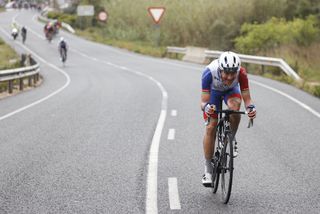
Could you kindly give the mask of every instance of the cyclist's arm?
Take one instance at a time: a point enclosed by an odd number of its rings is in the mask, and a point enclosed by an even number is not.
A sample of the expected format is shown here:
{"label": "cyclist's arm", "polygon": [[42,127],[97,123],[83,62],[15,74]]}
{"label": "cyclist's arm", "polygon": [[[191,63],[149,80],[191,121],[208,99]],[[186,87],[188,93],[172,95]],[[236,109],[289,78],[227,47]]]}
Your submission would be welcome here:
{"label": "cyclist's arm", "polygon": [[244,101],[245,107],[246,107],[253,104],[250,94],[249,88],[248,90],[242,91],[241,92],[242,97]]}
{"label": "cyclist's arm", "polygon": [[241,67],[239,75],[239,81],[241,92],[242,97],[244,101],[245,107],[249,106],[249,105],[253,104],[250,94],[248,79],[246,71],[243,67]]}
{"label": "cyclist's arm", "polygon": [[201,110],[204,110],[205,105],[210,101],[210,93],[202,93],[201,98]]}
{"label": "cyclist's arm", "polygon": [[207,67],[203,73],[202,78],[202,86],[201,103],[201,109],[203,110],[205,105],[210,101],[210,92],[212,80],[212,76],[211,72]]}

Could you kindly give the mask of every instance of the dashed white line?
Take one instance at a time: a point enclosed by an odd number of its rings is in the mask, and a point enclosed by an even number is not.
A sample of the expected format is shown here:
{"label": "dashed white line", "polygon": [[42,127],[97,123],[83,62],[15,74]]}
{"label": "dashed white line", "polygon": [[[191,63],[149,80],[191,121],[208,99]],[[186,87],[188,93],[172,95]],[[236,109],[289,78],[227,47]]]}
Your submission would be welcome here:
{"label": "dashed white line", "polygon": [[177,117],[177,110],[171,110],[171,116],[175,117],[176,115]]}
{"label": "dashed white line", "polygon": [[175,210],[179,210],[181,209],[181,205],[180,202],[178,189],[177,178],[175,177],[170,177],[172,178],[168,178],[168,187],[169,197],[170,209]]}
{"label": "dashed white line", "polygon": [[174,140],[175,138],[175,129],[169,129],[168,136],[168,140]]}

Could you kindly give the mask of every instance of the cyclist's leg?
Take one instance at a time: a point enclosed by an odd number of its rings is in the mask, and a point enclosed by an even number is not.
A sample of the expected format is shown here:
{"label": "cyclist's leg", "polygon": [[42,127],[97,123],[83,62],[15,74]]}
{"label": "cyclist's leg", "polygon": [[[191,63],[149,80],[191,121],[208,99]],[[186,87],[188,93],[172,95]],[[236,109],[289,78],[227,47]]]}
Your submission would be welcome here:
{"label": "cyclist's leg", "polygon": [[[204,118],[206,121],[206,128],[204,137],[203,142],[204,153],[205,161],[205,173],[206,177],[208,173],[212,174],[212,167],[211,160],[213,156],[215,146],[216,130],[217,123],[218,119],[218,115],[215,114],[214,116],[209,118],[204,114]],[[221,109],[221,99],[222,93],[220,92],[215,91],[211,91],[210,102],[211,104],[215,105],[217,109]],[[210,182],[210,187],[211,185],[211,178],[207,178]],[[203,179],[203,183],[205,186],[205,179]]]}
{"label": "cyclist's leg", "polygon": [[[229,109],[234,110],[239,110],[241,105],[241,95],[239,85],[236,86],[228,91],[224,98],[224,100],[227,105]],[[241,117],[240,114],[233,114],[231,115],[230,116],[230,120],[231,128],[234,136],[236,134]]]}

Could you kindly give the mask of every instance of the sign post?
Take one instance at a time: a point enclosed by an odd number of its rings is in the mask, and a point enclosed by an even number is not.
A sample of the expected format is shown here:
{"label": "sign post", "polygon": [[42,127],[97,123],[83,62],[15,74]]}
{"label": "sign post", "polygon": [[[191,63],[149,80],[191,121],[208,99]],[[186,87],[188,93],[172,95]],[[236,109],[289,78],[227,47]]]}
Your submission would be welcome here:
{"label": "sign post", "polygon": [[160,28],[160,24],[159,24],[162,18],[165,11],[165,7],[149,7],[148,10],[149,14],[152,18],[155,24],[156,32],[155,38],[157,45],[158,47],[160,43],[160,37],[161,33]]}
{"label": "sign post", "polygon": [[[103,10],[98,13],[98,17],[97,17],[99,21],[104,23],[104,24],[106,23],[108,18],[108,14],[107,11]],[[103,38],[106,37],[106,31],[105,26],[102,26],[101,32],[102,30],[102,36]]]}

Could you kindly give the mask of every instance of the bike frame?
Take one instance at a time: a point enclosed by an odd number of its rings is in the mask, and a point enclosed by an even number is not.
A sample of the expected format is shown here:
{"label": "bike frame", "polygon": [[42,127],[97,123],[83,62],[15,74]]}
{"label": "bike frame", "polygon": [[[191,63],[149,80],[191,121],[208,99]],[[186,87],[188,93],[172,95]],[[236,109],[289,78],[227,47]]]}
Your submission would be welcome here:
{"label": "bike frame", "polygon": [[[216,193],[219,183],[221,173],[221,179],[222,179],[221,183],[223,203],[228,203],[231,194],[233,174],[233,143],[234,135],[231,130],[230,115],[233,114],[246,114],[246,112],[240,111],[236,111],[227,109],[225,110],[218,110],[214,111],[218,114],[217,134],[216,139],[217,137],[216,147],[212,163],[213,165],[213,174],[212,181],[213,193]],[[227,183],[225,180],[226,176],[228,177],[229,174],[229,179]],[[252,121],[250,119],[250,125]]]}

